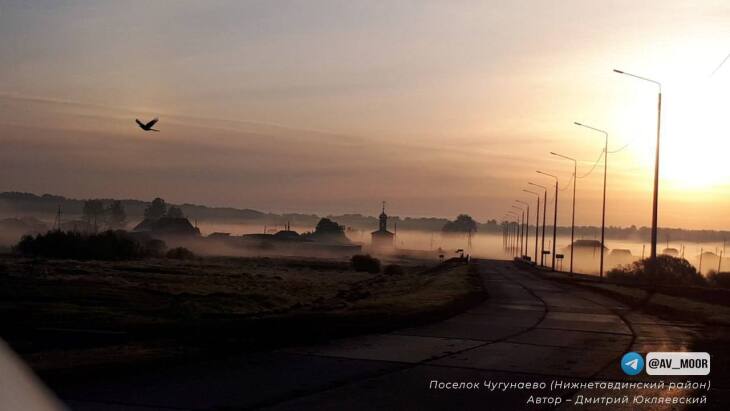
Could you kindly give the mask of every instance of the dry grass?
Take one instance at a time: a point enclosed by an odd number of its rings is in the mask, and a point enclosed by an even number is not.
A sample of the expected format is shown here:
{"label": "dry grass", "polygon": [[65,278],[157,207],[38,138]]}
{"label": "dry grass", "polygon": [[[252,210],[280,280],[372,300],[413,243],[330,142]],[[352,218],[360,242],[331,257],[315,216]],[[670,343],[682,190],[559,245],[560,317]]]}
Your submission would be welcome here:
{"label": "dry grass", "polygon": [[464,264],[428,268],[423,262],[415,261],[404,267],[404,274],[393,276],[355,272],[347,261],[314,259],[208,257],[195,260],[146,260],[115,262],[44,261],[5,257],[0,259],[0,321],[4,324],[2,337],[7,340],[39,369],[53,369],[114,361],[141,361],[211,348],[225,340],[243,347],[254,343],[267,344],[274,338],[297,343],[304,328],[316,334],[364,332],[379,327],[398,326],[400,322],[450,313],[482,298],[481,280]]}
{"label": "dry grass", "polygon": [[660,292],[650,293],[643,288],[611,284],[589,283],[582,283],[581,285],[606,293],[634,305],[639,305],[647,311],[670,318],[696,322],[700,324],[713,324],[730,326],[730,307],[677,296],[664,294]]}

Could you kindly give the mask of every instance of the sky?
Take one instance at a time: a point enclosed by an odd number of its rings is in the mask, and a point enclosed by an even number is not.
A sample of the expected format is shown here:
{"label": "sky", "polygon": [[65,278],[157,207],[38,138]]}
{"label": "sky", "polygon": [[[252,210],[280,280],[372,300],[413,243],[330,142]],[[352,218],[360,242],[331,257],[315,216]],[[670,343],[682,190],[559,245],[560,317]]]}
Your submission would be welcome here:
{"label": "sky", "polygon": [[[465,212],[480,220],[501,219],[516,199],[535,203],[527,182],[550,186],[553,180],[534,172],[539,169],[559,177],[559,224],[569,224],[572,189],[572,162],[548,154],[552,151],[578,159],[576,224],[600,225],[603,172],[603,135],[574,125],[575,120],[608,131],[607,225],[650,225],[657,104],[657,86],[612,72],[616,68],[663,82],[659,224],[668,227],[730,229],[730,180],[728,127],[730,64],[713,72],[730,52],[730,4],[726,1],[389,1],[33,1],[0,1],[0,190],[58,194],[78,198],[104,197],[150,199],[160,195],[168,201],[248,208],[274,212],[378,214],[381,199],[387,201],[391,215],[452,217]],[[143,133],[133,121],[158,116],[160,133]]]}

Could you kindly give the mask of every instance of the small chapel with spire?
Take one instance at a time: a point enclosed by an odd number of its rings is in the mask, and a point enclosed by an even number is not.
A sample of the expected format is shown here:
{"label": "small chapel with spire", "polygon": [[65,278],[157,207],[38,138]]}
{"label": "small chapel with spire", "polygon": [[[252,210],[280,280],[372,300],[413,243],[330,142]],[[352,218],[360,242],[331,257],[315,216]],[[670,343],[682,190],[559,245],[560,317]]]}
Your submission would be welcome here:
{"label": "small chapel with spire", "polygon": [[392,249],[394,245],[394,233],[387,231],[387,221],[388,217],[385,211],[385,201],[382,202],[382,211],[379,217],[379,229],[371,233],[372,237],[371,246],[373,249],[377,249],[381,250],[386,249]]}

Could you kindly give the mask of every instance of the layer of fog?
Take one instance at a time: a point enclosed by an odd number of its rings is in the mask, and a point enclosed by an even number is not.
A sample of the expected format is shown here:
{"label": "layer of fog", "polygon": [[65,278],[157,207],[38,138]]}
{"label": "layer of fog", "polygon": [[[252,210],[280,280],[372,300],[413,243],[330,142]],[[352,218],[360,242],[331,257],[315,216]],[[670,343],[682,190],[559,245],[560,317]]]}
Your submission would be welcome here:
{"label": "layer of fog", "polygon": [[[434,255],[443,254],[446,258],[457,255],[456,250],[461,249],[472,257],[507,260],[513,258],[508,249],[505,251],[502,234],[477,233],[469,238],[464,235],[445,235],[439,232],[429,232],[405,230],[397,230],[395,243],[396,249],[407,250],[432,251]],[[700,253],[703,252],[702,265],[702,272],[706,274],[711,270],[717,270],[720,262],[719,255],[723,255],[720,268],[724,271],[730,270],[730,260],[722,242],[716,243],[667,242],[657,245],[660,254],[664,248],[676,248],[680,253],[684,249],[684,257],[697,268],[700,264]],[[642,256],[647,257],[650,251],[650,243],[637,240],[621,240],[607,239],[605,244],[607,248],[604,254],[604,271],[639,260]],[[258,225],[203,223],[199,227],[203,236],[215,232],[226,232],[236,235],[255,233],[274,233],[284,227]],[[600,247],[577,250],[573,263],[575,272],[598,275],[600,263]],[[563,254],[565,259],[556,261],[556,268],[568,271],[570,263],[570,236],[557,236],[556,254]],[[366,250],[370,243],[370,230],[348,230],[346,234],[351,241],[363,245]],[[535,254],[535,238],[532,234],[528,240],[527,254],[533,259]],[[619,257],[610,255],[613,249],[629,250],[632,255]],[[291,229],[300,232],[312,231],[314,227],[298,227],[292,226]],[[545,240],[545,250],[552,250],[552,238],[548,236]],[[552,263],[552,257],[548,255],[543,263],[549,267]],[[539,237],[537,255],[540,259],[542,238]]]}

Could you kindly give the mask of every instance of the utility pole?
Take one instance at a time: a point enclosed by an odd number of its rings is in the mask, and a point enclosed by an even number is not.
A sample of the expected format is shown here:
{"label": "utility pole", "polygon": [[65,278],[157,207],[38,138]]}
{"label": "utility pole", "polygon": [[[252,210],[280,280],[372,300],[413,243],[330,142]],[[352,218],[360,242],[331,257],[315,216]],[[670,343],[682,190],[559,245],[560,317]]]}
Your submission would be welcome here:
{"label": "utility pole", "polygon": [[550,152],[550,154],[572,161],[574,166],[573,179],[573,195],[572,200],[571,233],[571,237],[570,252],[571,252],[569,273],[573,275],[574,249],[575,220],[575,207],[576,197],[577,175],[577,160],[573,158],[559,154],[554,152]]}
{"label": "utility pole", "polygon": [[523,233],[524,215],[524,209],[513,204],[512,208],[519,210],[521,213],[521,219],[519,225],[519,253],[521,253],[523,249],[523,245],[524,237]]}
{"label": "utility pole", "polygon": [[[607,170],[608,149],[608,133],[604,130],[577,122],[573,123],[578,126],[584,127],[603,134],[605,138],[604,151],[604,164],[603,187],[602,223],[601,226],[601,238],[600,261],[600,265],[599,272],[601,280],[603,279],[604,260],[605,238],[605,225],[606,203]],[[654,238],[653,246],[655,251],[656,243],[656,238]]]}
{"label": "utility pole", "polygon": [[54,222],[54,229],[60,232],[61,230],[61,205],[59,204],[57,209],[57,213],[56,218]]}
{"label": "utility pole", "polygon": [[722,251],[720,251],[720,258],[717,262],[717,273],[719,274],[721,272],[722,268]]}
{"label": "utility pole", "polygon": [[523,256],[527,257],[528,255],[529,229],[530,211],[530,207],[529,203],[519,200],[515,201],[526,206],[527,214],[526,213],[527,217],[525,224],[525,236],[524,249]]}
{"label": "utility pole", "polygon": [[544,191],[543,214],[542,229],[542,237],[540,255],[540,263],[543,267],[544,265],[545,236],[546,220],[547,196],[547,186],[539,185],[528,181],[528,184],[538,187],[542,188]]}
{"label": "utility pole", "polygon": [[656,269],[657,243],[658,223],[658,202],[659,180],[660,141],[661,121],[662,97],[662,86],[660,82],[644,77],[614,69],[614,72],[636,78],[637,79],[652,83],[657,86],[658,90],[657,99],[657,114],[656,137],[655,160],[653,188],[652,217],[651,242],[651,252],[650,256],[651,262],[650,270],[653,274]]}
{"label": "utility pole", "polygon": [[[522,254],[524,241],[524,215],[525,217],[524,210],[523,210],[521,214],[520,231],[520,239],[519,254],[521,254]],[[521,255],[517,256],[521,257]]]}
{"label": "utility pole", "polygon": [[703,252],[703,248],[701,248],[700,251],[699,268],[699,273],[701,276],[702,272],[702,268]]}
{"label": "utility pole", "polygon": [[559,180],[557,176],[540,171],[537,171],[537,173],[545,175],[551,177],[555,179],[555,189],[554,212],[553,234],[552,247],[552,262],[551,267],[552,271],[555,271],[555,262],[556,246],[557,224],[558,197]]}
{"label": "utility pole", "polygon": [[535,258],[534,262],[536,266],[537,264],[538,241],[539,218],[540,204],[540,194],[532,191],[523,189],[523,191],[534,195],[537,197],[537,205],[535,229],[535,250],[534,254]]}

